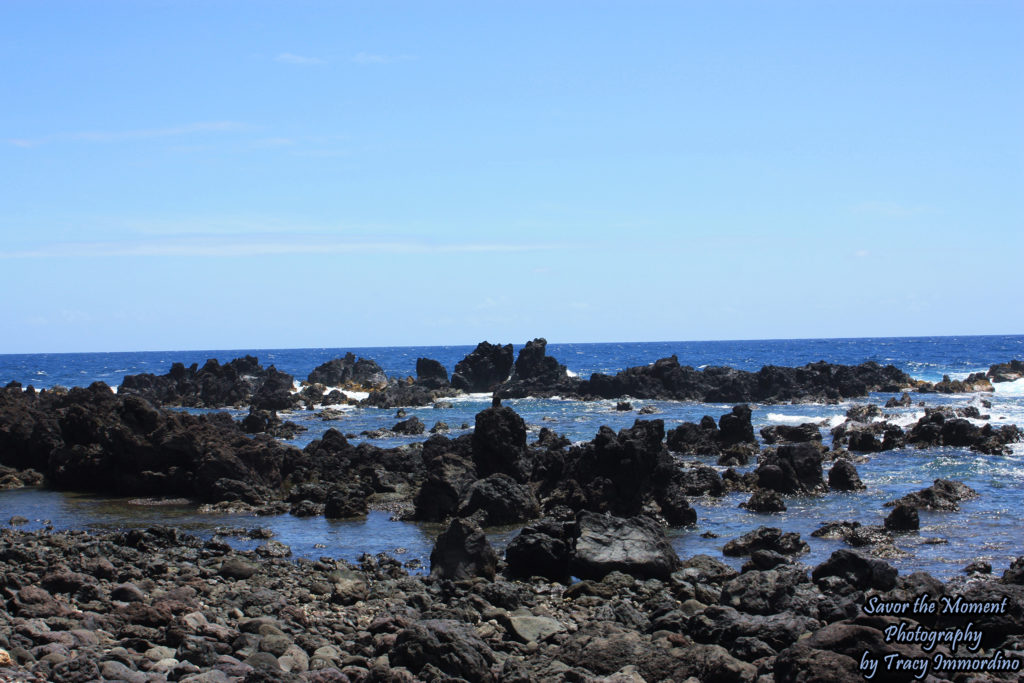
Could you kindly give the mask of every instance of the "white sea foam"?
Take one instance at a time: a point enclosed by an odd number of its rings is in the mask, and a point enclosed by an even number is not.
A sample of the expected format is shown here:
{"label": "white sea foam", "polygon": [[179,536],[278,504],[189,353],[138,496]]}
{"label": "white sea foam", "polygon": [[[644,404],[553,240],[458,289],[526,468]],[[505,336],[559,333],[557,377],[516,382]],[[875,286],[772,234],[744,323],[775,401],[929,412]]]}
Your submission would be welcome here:
{"label": "white sea foam", "polygon": [[885,421],[899,426],[905,428],[915,424],[925,415],[924,411],[916,411],[911,413],[907,413],[886,418],[887,417],[877,418],[876,421]]}
{"label": "white sea foam", "polygon": [[788,424],[797,425],[807,423],[818,423],[823,418],[804,415],[790,415],[779,413],[767,413],[766,417],[767,421],[773,424]]}
{"label": "white sea foam", "polygon": [[362,401],[369,397],[369,392],[361,391],[353,391],[341,389],[340,391],[347,397],[351,399]]}
{"label": "white sea foam", "polygon": [[828,426],[830,429],[835,427],[845,422],[847,418],[842,414],[838,414],[830,417],[828,421]]}
{"label": "white sea foam", "polygon": [[452,397],[447,397],[438,400],[454,403],[488,401],[492,398],[492,394],[488,392],[481,392],[479,393],[470,393]]}
{"label": "white sea foam", "polygon": [[575,378],[579,377],[578,373],[576,373],[572,371],[567,369],[566,374],[570,377]]}
{"label": "white sea foam", "polygon": [[1008,382],[998,382],[992,384],[996,392],[994,393],[1009,396],[1020,396],[1024,395],[1024,378]]}

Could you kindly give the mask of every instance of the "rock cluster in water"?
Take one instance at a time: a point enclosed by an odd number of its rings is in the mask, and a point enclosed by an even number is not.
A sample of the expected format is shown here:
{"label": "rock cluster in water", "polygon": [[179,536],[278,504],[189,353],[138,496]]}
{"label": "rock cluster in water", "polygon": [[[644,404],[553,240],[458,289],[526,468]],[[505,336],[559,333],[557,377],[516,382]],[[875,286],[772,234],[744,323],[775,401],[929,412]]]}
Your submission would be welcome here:
{"label": "rock cluster in water", "polygon": [[538,338],[526,343],[515,356],[512,344],[498,345],[484,341],[456,365],[450,377],[438,360],[418,358],[415,378],[388,378],[376,362],[349,354],[321,364],[308,375],[300,392],[293,392],[294,378],[271,367],[264,369],[252,355],[222,365],[213,358],[200,367],[175,363],[166,375],[143,374],[126,376],[118,391],[140,395],[155,403],[211,408],[249,404],[264,410],[283,410],[304,404],[309,407],[352,402],[342,391],[368,392],[362,404],[383,408],[426,405],[461,392],[471,393],[492,392],[497,398],[549,397],[556,396],[586,400],[623,398],[717,402],[834,402],[878,392],[917,391],[923,393],[951,393],[993,391],[992,382],[1012,381],[1024,375],[1024,360],[993,365],[987,373],[976,373],[961,381],[945,377],[937,384],[916,380],[891,365],[868,362],[853,366],[819,362],[797,367],[764,366],[757,373],[725,367],[708,367],[700,370],[681,364],[676,356],[659,359],[649,365],[627,368],[612,376],[597,372],[584,380],[569,373],[566,367],[546,353],[547,340]]}

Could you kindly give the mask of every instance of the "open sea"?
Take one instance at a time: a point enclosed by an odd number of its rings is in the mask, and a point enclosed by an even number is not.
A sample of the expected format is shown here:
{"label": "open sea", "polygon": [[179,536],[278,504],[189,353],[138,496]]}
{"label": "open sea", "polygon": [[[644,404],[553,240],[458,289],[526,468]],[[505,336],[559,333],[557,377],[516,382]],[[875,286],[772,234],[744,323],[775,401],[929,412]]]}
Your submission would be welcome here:
{"label": "open sea", "polygon": [[[979,498],[962,503],[960,512],[921,512],[921,532],[897,537],[896,543],[908,556],[890,561],[902,574],[922,569],[946,580],[977,559],[991,562],[996,573],[1006,568],[1011,558],[1024,554],[1024,444],[1015,444],[1012,456],[988,456],[956,448],[903,449],[870,455],[856,465],[867,491],[787,498],[787,512],[763,515],[738,508],[749,493],[691,501],[698,513],[697,527],[668,532],[681,558],[704,552],[738,566],[746,558],[724,558],[720,551],[724,543],[763,524],[797,532],[811,545],[811,553],[800,560],[815,565],[846,544],[809,536],[825,521],[849,520],[879,525],[889,511],[882,504],[931,484],[936,478],[956,478],[979,492]],[[894,365],[919,380],[939,381],[944,374],[957,379],[1000,362],[1024,358],[1024,335],[991,336],[573,344],[549,344],[546,352],[582,378],[596,371],[609,374],[675,354],[682,363],[696,367],[720,365],[755,371],[764,365],[797,366],[821,360],[845,365],[870,361]],[[315,518],[203,515],[192,505],[146,507],[130,504],[129,500],[33,489],[0,492],[0,522],[19,514],[31,520],[27,528],[117,528],[172,524],[208,538],[219,527],[266,527],[297,556],[356,559],[363,553],[389,552],[402,560],[419,560],[427,567],[437,526],[395,521],[386,512],[372,511],[366,520],[340,521]],[[0,355],[0,384],[15,381],[38,388],[84,386],[99,380],[116,387],[126,374],[166,373],[173,362],[201,364],[211,357],[226,362],[249,353],[302,381],[315,366],[349,352],[374,360],[391,376],[414,375],[417,357],[438,359],[450,371],[475,345],[460,346],[226,350]],[[504,400],[527,420],[531,441],[544,426],[580,442],[592,439],[602,424],[617,430],[632,425],[638,414],[615,411],[615,401],[585,402],[555,398]],[[913,395],[914,407],[885,410],[905,428],[924,414],[918,400],[930,405],[978,406],[995,427],[1010,422],[1024,427],[1024,380],[996,385],[995,394]],[[332,427],[347,434],[391,426],[398,421],[394,410],[344,406],[333,419],[325,420],[318,411],[282,412],[280,416],[308,427],[291,442],[300,448]],[[852,403],[883,403],[894,394],[877,394],[845,404],[752,405],[755,432],[766,425],[819,422],[828,444],[830,427],[840,422]],[[406,408],[407,416],[417,415],[428,427],[443,420],[457,437],[490,402],[489,394],[450,398],[451,408]],[[717,418],[732,405],[688,402],[633,401],[634,408],[652,404],[668,430],[683,421],[698,421],[704,414]],[[373,440],[380,447],[422,441],[423,435]],[[500,547],[515,534],[515,529],[494,529],[490,538]],[[253,547],[260,542],[228,539],[238,547]],[[713,458],[693,458],[716,467]],[[246,410],[227,411],[241,418]]]}

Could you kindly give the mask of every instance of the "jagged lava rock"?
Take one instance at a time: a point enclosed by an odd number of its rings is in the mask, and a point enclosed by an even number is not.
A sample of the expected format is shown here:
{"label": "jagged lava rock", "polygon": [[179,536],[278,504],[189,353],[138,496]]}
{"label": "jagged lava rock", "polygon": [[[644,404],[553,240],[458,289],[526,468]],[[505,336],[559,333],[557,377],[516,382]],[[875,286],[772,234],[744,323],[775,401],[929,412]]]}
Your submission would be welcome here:
{"label": "jagged lava rock", "polygon": [[619,571],[637,577],[667,579],[681,564],[678,556],[669,543],[662,528],[653,519],[646,517],[634,517],[627,519],[583,511],[578,518],[579,533],[571,561],[571,572],[578,577],[598,579],[613,571]]}

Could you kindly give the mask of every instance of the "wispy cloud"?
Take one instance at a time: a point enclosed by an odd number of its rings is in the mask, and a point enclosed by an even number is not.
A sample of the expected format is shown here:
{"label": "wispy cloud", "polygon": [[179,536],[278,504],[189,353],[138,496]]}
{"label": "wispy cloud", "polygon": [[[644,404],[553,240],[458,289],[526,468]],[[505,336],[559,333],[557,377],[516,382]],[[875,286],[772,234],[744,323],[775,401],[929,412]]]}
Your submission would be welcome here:
{"label": "wispy cloud", "polygon": [[319,58],[299,55],[285,52],[279,54],[275,57],[275,61],[282,63],[296,65],[307,66],[324,65],[326,61]]}
{"label": "wispy cloud", "polygon": [[257,128],[250,124],[231,121],[217,121],[213,122],[198,122],[162,128],[137,129],[114,131],[84,131],[69,133],[60,133],[34,138],[9,138],[4,141],[10,145],[27,148],[51,143],[66,142],[101,143],[112,143],[182,136],[206,133],[227,133],[251,131]]}
{"label": "wispy cloud", "polygon": [[515,252],[557,249],[557,245],[490,243],[431,243],[412,240],[377,242],[330,239],[278,235],[272,236],[261,235],[239,236],[229,239],[204,237],[166,240],[60,243],[18,250],[0,251],[0,259],[26,259],[159,256],[198,257],[245,257],[265,255],[326,254],[359,253],[404,254]]}
{"label": "wispy cloud", "polygon": [[386,55],[362,52],[358,52],[352,59],[354,63],[367,65],[374,64],[388,64],[418,60],[418,57],[411,55]]}

